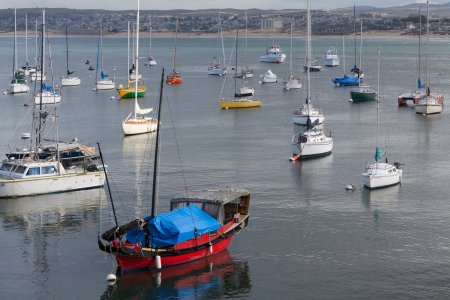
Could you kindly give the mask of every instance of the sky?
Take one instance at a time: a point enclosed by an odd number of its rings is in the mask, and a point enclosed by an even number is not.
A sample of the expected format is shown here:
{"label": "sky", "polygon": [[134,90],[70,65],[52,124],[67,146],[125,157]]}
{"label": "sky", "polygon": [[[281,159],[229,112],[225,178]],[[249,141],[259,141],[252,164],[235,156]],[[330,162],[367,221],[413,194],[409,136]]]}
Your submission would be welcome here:
{"label": "sky", "polygon": [[[221,8],[228,8],[247,9],[251,8],[270,9],[302,9],[306,7],[306,0],[212,0],[177,0],[173,1],[161,0],[141,0],[141,9],[146,10],[190,9]],[[30,8],[37,7],[62,8],[95,9],[120,10],[134,10],[137,4],[137,0],[75,0],[14,0],[16,1],[0,0],[0,9],[11,8]],[[359,5],[367,5],[379,7],[386,7],[403,5],[416,2],[416,0],[311,0],[312,9],[321,9],[350,7],[354,4]],[[443,3],[450,2],[450,0],[433,0],[429,3]]]}

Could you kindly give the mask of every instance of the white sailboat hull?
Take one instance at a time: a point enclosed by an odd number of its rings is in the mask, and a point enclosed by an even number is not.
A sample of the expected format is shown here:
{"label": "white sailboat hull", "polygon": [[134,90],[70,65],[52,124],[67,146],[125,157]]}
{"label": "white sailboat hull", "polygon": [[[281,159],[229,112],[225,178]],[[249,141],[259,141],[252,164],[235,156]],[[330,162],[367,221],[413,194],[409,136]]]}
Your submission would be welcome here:
{"label": "white sailboat hull", "polygon": [[227,74],[227,70],[226,68],[218,67],[209,67],[208,70],[208,74],[211,75],[223,76]]}
{"label": "white sailboat hull", "polygon": [[12,94],[25,93],[29,92],[30,89],[29,88],[26,84],[20,83],[11,83],[7,89],[7,92]]}
{"label": "white sailboat hull", "polygon": [[386,171],[386,166],[391,167],[393,166],[385,163],[379,163],[377,168],[376,164],[371,165],[366,171],[362,173],[362,179],[364,186],[370,189],[382,188],[394,185],[401,183],[402,179],[402,170],[395,169],[396,171],[390,173]]}
{"label": "white sailboat hull", "polygon": [[419,103],[415,104],[415,109],[416,113],[423,114],[437,114],[442,112],[442,107],[443,97],[442,95],[438,95],[435,99],[435,97],[430,97],[420,100]]}
{"label": "white sailboat hull", "polygon": [[109,80],[98,80],[96,84],[96,89],[99,90],[107,90],[114,89],[115,87],[115,82],[111,80],[107,79]]}
{"label": "white sailboat hull", "polygon": [[131,118],[123,122],[122,123],[122,128],[125,135],[133,135],[147,133],[156,131],[158,123],[155,119],[150,118],[138,119]]}
{"label": "white sailboat hull", "polygon": [[63,192],[86,189],[101,187],[104,185],[104,172],[102,171],[94,172],[72,173],[61,175],[36,178],[4,179],[0,179],[0,197],[14,197]]}
{"label": "white sailboat hull", "polygon": [[260,57],[260,62],[275,63],[284,63],[286,59],[286,54],[282,53],[280,54],[269,54],[261,56]]}
{"label": "white sailboat hull", "polygon": [[301,151],[302,155],[300,155],[304,158],[319,156],[326,155],[332,152],[333,146],[333,141],[331,138],[330,140],[326,140],[322,142],[307,143],[298,145],[299,144],[293,143],[291,145],[292,151],[294,155],[298,155]]}
{"label": "white sailboat hull", "polygon": [[51,104],[60,103],[61,101],[61,95],[59,94],[55,94],[51,92],[44,92],[42,96],[42,103],[41,100],[40,93],[37,94],[34,98],[35,105],[36,104]]}
{"label": "white sailboat hull", "polygon": [[[300,125],[305,125],[306,127],[308,116],[309,115],[296,115],[294,114],[292,118],[294,123]],[[322,124],[324,120],[324,118],[323,114],[318,114],[320,115],[310,115],[309,117],[312,123],[316,121],[317,119],[317,124]]]}
{"label": "white sailboat hull", "polygon": [[64,86],[76,86],[80,85],[81,81],[80,78],[76,77],[69,77],[67,78],[61,78],[61,85]]}

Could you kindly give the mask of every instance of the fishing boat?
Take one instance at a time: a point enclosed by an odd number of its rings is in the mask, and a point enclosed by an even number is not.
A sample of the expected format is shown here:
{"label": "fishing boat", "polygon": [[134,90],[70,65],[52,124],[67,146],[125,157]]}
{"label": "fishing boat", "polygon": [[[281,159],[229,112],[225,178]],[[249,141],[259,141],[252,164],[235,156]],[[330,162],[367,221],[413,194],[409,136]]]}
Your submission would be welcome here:
{"label": "fishing boat", "polygon": [[[160,134],[160,126],[157,126],[154,151],[153,176],[151,207],[151,212],[149,216],[145,216],[120,226],[117,221],[113,200],[110,193],[111,204],[114,214],[115,226],[97,237],[100,250],[114,255],[118,265],[122,271],[141,269],[161,269],[205,258],[226,250],[234,236],[247,226],[249,217],[250,194],[247,190],[231,188],[202,190],[184,195],[170,200],[170,211],[156,215],[156,207],[158,191],[158,173]],[[162,97],[159,98],[157,119],[161,121]],[[164,71],[160,80],[164,80]],[[100,148],[100,158],[103,158]],[[108,185],[108,178],[106,173],[106,179]]]}
{"label": "fishing boat", "polygon": [[[57,127],[58,126],[56,110],[57,105],[44,105],[42,100],[44,91],[42,90],[43,84],[41,80],[40,90],[41,100],[38,106],[33,106],[32,134],[23,134],[22,139],[30,141],[26,148],[21,147],[22,155],[16,152],[3,161],[0,167],[0,197],[15,197],[42,194],[66,192],[76,190],[89,189],[103,186],[104,180],[104,171],[101,171],[96,162],[90,159],[83,160],[81,164],[68,164],[68,161],[61,160],[60,142],[52,143],[57,148],[46,157],[42,157],[43,149],[47,149],[50,146],[45,144],[44,134],[49,132],[48,124]],[[43,12],[41,47],[41,65],[44,66],[45,48],[45,10]],[[59,141],[58,130],[56,127],[55,131],[55,140]]]}
{"label": "fishing boat", "polygon": [[[131,76],[134,72],[130,71],[127,74],[127,86],[120,84],[117,90],[119,95],[120,99],[131,99],[136,97],[141,98],[145,96],[146,91],[146,87],[145,83],[141,80],[132,79]],[[127,70],[130,70],[130,26],[130,22],[128,22],[127,33],[128,31],[127,40]],[[134,70],[137,63],[133,63],[132,69]],[[137,29],[137,36],[139,33]],[[133,48],[134,49],[134,45]]]}
{"label": "fishing boat", "polygon": [[[99,35],[97,52],[96,69],[95,67],[96,72],[95,81],[96,81],[95,86],[96,90],[110,90],[115,88],[115,84],[114,80],[110,79],[108,74],[104,71],[103,64],[103,43],[102,28],[102,26],[103,28],[102,21],[100,22]],[[100,78],[98,78],[99,68],[99,59],[100,61]]]}
{"label": "fishing boat", "polygon": [[[293,155],[289,160],[294,161],[301,159],[305,159],[323,156],[330,154],[333,148],[333,138],[330,136],[326,136],[323,128],[316,126],[319,122],[320,118],[317,116],[315,117],[311,115],[311,102],[311,80],[310,71],[308,68],[307,72],[307,87],[306,120],[306,131],[293,135],[291,142],[291,147]],[[310,14],[311,7],[310,0],[307,0],[307,46],[306,61],[307,65],[310,65],[311,55],[311,12]],[[304,117],[298,116],[298,120],[304,120]],[[314,122],[311,118],[315,118]]]}
{"label": "fishing boat", "polygon": [[278,44],[273,43],[271,46],[267,47],[266,55],[260,56],[260,62],[273,63],[282,63],[284,62],[286,58],[286,54],[284,54],[281,48]]}
{"label": "fishing boat", "polygon": [[70,76],[75,72],[69,70],[69,57],[68,38],[68,30],[66,25],[66,65],[67,77],[63,78],[61,78],[61,85],[64,86],[76,86],[80,85],[81,81],[79,77],[74,76]]}
{"label": "fishing boat", "polygon": [[333,66],[338,66],[340,62],[339,56],[335,47],[331,46],[330,46],[327,51],[324,61],[324,66],[335,67]]}
{"label": "fishing boat", "polygon": [[[221,24],[220,12],[219,10],[218,23],[218,34],[221,42],[222,54],[223,58],[222,63],[219,57],[220,57],[218,52],[217,56],[213,56],[213,58],[212,62],[210,66],[208,66],[208,75],[211,75],[222,76],[227,74],[227,68],[225,64],[225,54]],[[219,50],[219,47],[216,48]]]}
{"label": "fishing boat", "polygon": [[332,82],[333,82],[335,86],[339,87],[340,86],[358,86],[360,82],[360,78],[358,76],[354,76],[354,74],[348,75],[346,74],[345,57],[345,35],[343,35],[342,45],[343,51],[342,57],[343,59],[343,74],[345,74],[341,77],[336,77],[332,78]]}
{"label": "fishing boat", "polygon": [[[236,31],[235,50],[235,64],[234,89],[235,87],[234,95],[234,99],[227,99],[221,98],[220,103],[219,101],[219,106],[224,109],[235,108],[249,108],[258,107],[262,105],[262,101],[250,98],[254,93],[254,89],[248,86],[246,79],[242,79],[244,84],[238,89],[237,80],[239,80],[237,73],[238,51],[238,41],[239,39],[238,30]],[[225,79],[224,82],[225,85]]]}
{"label": "fishing boat", "polygon": [[[139,106],[137,99],[139,95],[137,93],[133,93],[135,102],[134,109],[134,114],[130,113],[126,119],[122,123],[122,128],[125,135],[133,135],[146,133],[155,131],[158,125],[158,121],[145,115],[149,114],[153,110],[152,108],[144,109]],[[140,23],[139,19],[140,13],[140,8],[138,3],[138,6],[136,20],[136,50],[134,58],[134,63],[136,67],[137,74],[139,70],[139,27]],[[164,80],[163,78],[161,81],[160,93],[160,97],[162,97],[162,93]],[[134,91],[137,91],[139,88],[138,83],[135,79],[134,84]]]}
{"label": "fishing boat", "polygon": [[[363,85],[361,84],[362,80],[359,80],[359,82],[358,87],[351,90],[350,93],[351,100],[354,102],[360,102],[371,101],[375,100],[377,96],[377,92],[368,85]],[[362,64],[362,21],[361,23],[361,32],[360,53],[360,67]]]}
{"label": "fishing boat", "polygon": [[284,90],[289,90],[300,89],[302,86],[301,80],[293,74],[292,68],[293,52],[293,47],[292,43],[293,37],[292,38],[293,30],[293,20],[291,20],[290,42],[290,55],[289,68],[289,72],[284,82]]}
{"label": "fishing boat", "polygon": [[[386,149],[381,149],[379,146],[379,108],[380,98],[379,94],[380,76],[380,49],[378,49],[378,71],[377,116],[377,131],[376,140],[375,163],[369,163],[365,170],[363,171],[362,176],[362,180],[365,187],[369,189],[382,188],[394,185],[401,183],[402,179],[402,171],[400,168],[400,163],[394,163],[393,165],[388,163],[386,153],[387,153]],[[386,156],[386,162],[380,162],[381,158]]]}
{"label": "fishing boat", "polygon": [[171,74],[167,75],[166,82],[167,84],[172,85],[177,85],[183,83],[183,80],[180,73],[176,71],[176,48],[177,42],[178,22],[178,17],[176,20],[176,25],[175,40],[174,45],[173,64],[173,68]]}
{"label": "fishing boat", "polygon": [[13,72],[12,79],[8,87],[6,92],[10,94],[21,94],[29,92],[29,88],[26,81],[23,76],[23,74],[19,73],[17,69],[17,38],[16,33],[17,29],[16,14],[16,9],[14,9],[14,36],[13,59]]}
{"label": "fishing boat", "polygon": [[428,64],[429,58],[428,60],[429,52],[428,54],[429,40],[429,16],[430,18],[429,11],[429,1],[427,1],[427,41],[426,39],[427,44],[426,63],[425,62],[426,71],[425,86],[426,94],[421,98],[419,102],[414,104],[416,113],[425,115],[432,114],[437,114],[442,112],[444,99],[444,95],[439,93],[431,93],[429,71]]}

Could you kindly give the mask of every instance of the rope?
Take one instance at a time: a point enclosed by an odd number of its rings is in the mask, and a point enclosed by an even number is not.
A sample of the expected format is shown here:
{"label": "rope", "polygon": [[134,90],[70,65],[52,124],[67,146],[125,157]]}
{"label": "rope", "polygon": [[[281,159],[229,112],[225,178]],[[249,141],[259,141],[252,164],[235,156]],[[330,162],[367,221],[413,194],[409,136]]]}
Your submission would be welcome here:
{"label": "rope", "polygon": [[[231,60],[232,60],[235,47],[237,40],[237,38],[235,38],[232,49],[229,60],[227,66],[230,66]],[[220,99],[224,98],[223,97],[223,93],[227,77],[228,77],[228,71],[227,73],[224,77],[223,83],[221,89],[220,95]],[[238,67],[236,66],[235,66],[236,68]]]}

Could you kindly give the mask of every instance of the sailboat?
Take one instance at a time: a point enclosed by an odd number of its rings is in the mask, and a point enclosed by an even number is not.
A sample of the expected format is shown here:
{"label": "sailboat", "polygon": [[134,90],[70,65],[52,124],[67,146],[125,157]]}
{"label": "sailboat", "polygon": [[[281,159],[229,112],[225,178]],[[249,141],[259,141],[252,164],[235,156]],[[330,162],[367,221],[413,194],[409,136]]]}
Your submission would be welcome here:
{"label": "sailboat", "polygon": [[[115,223],[114,227],[106,231],[98,237],[98,245],[100,250],[114,255],[118,264],[122,271],[141,269],[161,269],[205,258],[226,250],[234,236],[247,226],[249,216],[250,194],[247,190],[230,188],[205,190],[186,194],[187,195],[170,200],[170,211],[156,215],[156,207],[158,191],[160,128],[162,126],[157,126],[154,151],[153,176],[151,207],[151,214],[119,226],[115,212],[113,199],[110,197]],[[161,122],[162,98],[160,95],[157,118]],[[164,68],[160,79],[164,81]],[[103,157],[100,150],[101,159]]]}
{"label": "sailboat", "polygon": [[75,72],[69,70],[69,57],[68,38],[68,30],[66,25],[66,61],[67,77],[65,77],[61,78],[61,85],[64,86],[76,86],[80,85],[81,81],[80,78],[79,78],[75,76],[70,76]]}
{"label": "sailboat", "polygon": [[379,92],[380,78],[380,47],[378,50],[378,77],[377,110],[377,133],[376,140],[375,163],[369,164],[362,174],[362,180],[365,187],[370,189],[381,188],[390,186],[401,183],[402,179],[402,171],[399,163],[389,164],[386,157],[386,163],[380,162],[380,161],[383,156],[386,156],[386,150],[384,149],[380,149],[378,141],[379,139],[379,110],[380,96]]}
{"label": "sailboat", "polygon": [[[359,78],[359,84],[360,84],[364,77],[364,75],[363,71],[359,68],[357,66],[357,56],[356,43],[357,45],[356,38],[356,5],[354,5],[353,25],[354,46],[354,66],[350,71],[353,75],[355,77]],[[361,30],[360,45],[361,43],[360,48],[362,47],[362,32]],[[361,59],[360,57],[360,61],[361,63]]]}
{"label": "sailboat", "polygon": [[253,96],[255,90],[247,85],[246,79],[243,79],[243,83],[238,92],[237,83],[238,78],[237,74],[238,52],[238,42],[239,38],[238,33],[238,29],[236,33],[235,48],[235,66],[234,86],[235,88],[234,99],[221,99],[219,105],[220,107],[225,109],[232,108],[244,108],[259,107],[263,103],[259,100],[255,100],[246,97]]}
{"label": "sailboat", "polygon": [[[132,118],[132,113],[129,114],[125,121],[122,122],[122,128],[125,135],[132,135],[146,133],[155,131],[159,121],[145,116],[152,111],[152,108],[144,109],[140,108],[137,100],[138,96],[138,93],[133,93],[135,101],[134,110],[134,114]],[[136,28],[136,50],[134,58],[134,63],[136,67],[136,74],[139,70],[139,28],[140,4],[138,0]],[[138,81],[134,80],[134,91],[139,90]],[[160,97],[162,97],[163,81],[162,79],[160,90]]]}
{"label": "sailboat", "polygon": [[176,71],[176,47],[177,43],[178,23],[178,17],[176,20],[176,25],[175,40],[174,45],[173,64],[173,68],[171,74],[168,75],[166,79],[166,83],[170,85],[177,85],[182,83],[184,81],[183,80],[180,73]]}
{"label": "sailboat", "polygon": [[[117,89],[120,99],[136,98],[135,97],[141,98],[145,96],[146,91],[146,87],[145,83],[141,80],[131,80],[131,72],[127,71],[127,85],[125,88],[121,83]],[[127,41],[127,70],[131,69],[130,68],[130,22],[128,22],[128,26],[127,30],[128,34]],[[132,65],[134,70],[137,65],[138,55],[136,57],[136,62]],[[139,35],[138,29],[136,34]],[[140,112],[140,109],[136,110]],[[136,112],[135,114],[135,120],[136,118]],[[133,51],[134,53],[134,46]],[[136,71],[137,73],[137,68]],[[136,104],[137,106],[137,101]]]}
{"label": "sailboat", "polygon": [[444,99],[444,94],[437,94],[431,93],[430,84],[430,79],[428,67],[428,62],[429,50],[428,52],[429,44],[429,1],[427,0],[427,42],[426,65],[425,63],[426,69],[426,73],[425,84],[426,94],[422,96],[419,102],[415,104],[415,109],[416,113],[427,115],[430,114],[437,114],[442,112]]}
{"label": "sailboat", "polygon": [[[39,71],[35,74],[39,73],[37,77],[38,79],[35,83],[35,87],[39,83],[39,89],[35,88],[34,104],[40,106],[44,104],[55,104],[60,102],[62,97],[60,88],[56,88],[54,84],[53,77],[53,64],[50,43],[48,48],[49,56],[49,64],[51,75],[51,85],[48,85],[45,81],[46,75],[45,77],[46,71],[45,67],[46,65],[45,59],[46,57],[45,46],[41,46],[41,66],[38,67]],[[45,24],[43,24],[42,29],[41,40],[41,44],[46,44],[45,35]],[[43,15],[43,23],[45,22],[45,18]]]}
{"label": "sailboat", "polygon": [[244,64],[243,68],[241,72],[242,73],[237,76],[244,78],[244,79],[249,78],[253,78],[254,74],[253,73],[253,69],[250,69],[248,65],[248,19],[247,10],[245,13],[245,49],[244,60]]}
{"label": "sailboat", "polygon": [[293,74],[292,70],[293,50],[292,39],[293,41],[293,20],[291,20],[290,43],[290,56],[289,69],[289,73],[287,77],[284,82],[284,89],[287,90],[300,89],[302,86],[301,80],[295,76]]}
{"label": "sailboat", "polygon": [[[104,180],[104,172],[99,170],[95,161],[89,158],[84,159],[75,165],[65,160],[62,154],[64,145],[59,142],[58,129],[58,117],[56,113],[56,105],[52,105],[44,106],[44,83],[41,79],[39,96],[40,100],[39,105],[33,107],[33,114],[32,129],[31,133],[24,133],[20,139],[30,141],[30,145],[25,148],[21,147],[21,153],[15,153],[2,162],[0,169],[0,197],[14,197],[53,193],[66,192],[76,190],[89,189],[103,186]],[[43,13],[41,47],[41,65],[45,66],[45,10]],[[48,133],[50,124],[55,127],[55,141],[50,145],[45,145],[44,133]],[[45,151],[51,146],[53,149],[50,153]],[[43,74],[43,67],[41,71]]]}
{"label": "sailboat", "polygon": [[7,93],[13,94],[26,93],[30,90],[25,79],[24,79],[23,75],[18,72],[17,67],[17,38],[16,33],[17,29],[16,14],[16,9],[14,9],[14,37],[13,60],[13,74],[11,82],[7,89]]}
{"label": "sailboat", "polygon": [[25,18],[26,16],[25,21],[25,65],[23,65],[21,69],[26,77],[36,72],[36,67],[30,66],[30,63],[28,57],[28,18],[26,13]]}
{"label": "sailboat", "polygon": [[[311,99],[311,81],[310,70],[308,67],[307,72],[307,96],[306,111],[306,118],[301,118],[301,119],[306,119],[306,131],[299,134],[294,134],[291,143],[291,147],[293,154],[290,160],[295,161],[299,159],[304,159],[322,156],[330,154],[333,148],[333,138],[325,135],[324,129],[316,126],[319,123],[320,117],[310,115],[312,111]],[[306,61],[307,65],[310,65],[311,55],[311,12],[310,14],[311,7],[310,0],[307,0],[307,48]],[[311,118],[315,118],[314,122]]]}
{"label": "sailboat", "polygon": [[343,59],[343,74],[345,74],[341,77],[338,77],[332,78],[332,82],[337,86],[358,86],[360,82],[360,78],[357,76],[351,75],[347,75],[346,73],[345,60],[345,35],[343,35],[342,45],[343,51],[342,57]]}
{"label": "sailboat", "polygon": [[[115,82],[109,78],[109,75],[104,71],[103,66],[103,44],[102,29],[103,25],[101,20],[100,24],[99,33],[98,47],[97,51],[96,72],[95,81],[96,79],[96,90],[107,90],[114,89],[115,87]],[[98,78],[99,66],[99,58],[100,60],[100,79]]]}
{"label": "sailboat", "polygon": [[[375,100],[375,99],[377,95],[377,91],[376,91],[369,86],[367,85],[362,85],[362,80],[359,80],[359,82],[358,87],[351,90],[350,93],[351,100],[354,102],[358,102],[369,101]],[[361,34],[360,55],[360,67],[362,64],[362,21],[361,23]]]}
{"label": "sailboat", "polygon": [[148,55],[147,60],[144,64],[144,65],[149,67],[157,65],[157,61],[155,59],[152,55],[152,24],[151,13],[149,17],[150,18],[149,27],[149,57]]}
{"label": "sailboat", "polygon": [[219,10],[218,23],[218,31],[221,42],[222,50],[223,60],[222,60],[224,63],[222,63],[219,57],[219,55],[213,57],[212,63],[213,64],[208,67],[208,74],[211,75],[215,75],[222,76],[227,74],[227,69],[226,65],[224,65],[225,61],[225,54],[224,47],[222,30],[221,25],[220,11]]}

